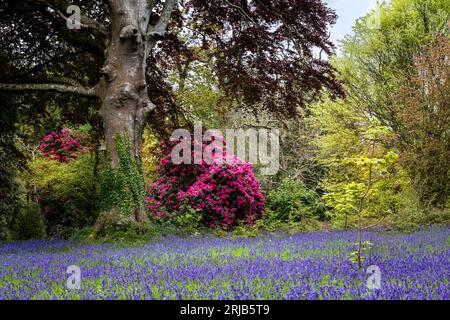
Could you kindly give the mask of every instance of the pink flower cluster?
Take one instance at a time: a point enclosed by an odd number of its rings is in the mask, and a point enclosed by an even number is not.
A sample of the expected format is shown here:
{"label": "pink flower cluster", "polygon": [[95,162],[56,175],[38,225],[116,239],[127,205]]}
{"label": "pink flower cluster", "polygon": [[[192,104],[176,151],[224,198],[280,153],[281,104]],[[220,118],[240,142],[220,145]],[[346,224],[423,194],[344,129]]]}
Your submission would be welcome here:
{"label": "pink flower cluster", "polygon": [[[232,155],[226,153],[226,143],[223,137],[215,135],[209,143],[199,143],[192,138],[191,156],[196,160],[191,164],[174,164],[171,159],[172,148],[181,141],[163,142],[161,146],[161,158],[158,168],[159,179],[147,188],[148,195],[146,199],[151,215],[165,219],[176,213],[180,208],[182,204],[186,204],[202,212],[204,223],[211,227],[221,227],[228,230],[241,223],[253,224],[255,220],[261,217],[264,209],[264,198],[260,190],[260,185],[253,173],[253,166]],[[205,149],[214,150],[206,160],[201,159]]]}
{"label": "pink flower cluster", "polygon": [[84,152],[87,148],[82,146],[80,142],[80,138],[71,132],[70,128],[64,128],[59,130],[53,131],[43,137],[40,144],[38,148],[46,157],[50,158],[55,159],[61,162],[67,162],[74,159],[78,156],[80,152]]}

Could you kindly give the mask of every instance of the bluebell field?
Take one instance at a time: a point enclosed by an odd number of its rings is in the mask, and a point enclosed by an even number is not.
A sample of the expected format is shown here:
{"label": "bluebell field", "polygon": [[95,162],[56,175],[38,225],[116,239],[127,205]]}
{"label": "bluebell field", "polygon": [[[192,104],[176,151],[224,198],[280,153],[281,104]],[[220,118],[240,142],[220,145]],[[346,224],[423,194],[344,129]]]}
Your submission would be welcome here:
{"label": "bluebell field", "polygon": [[[84,244],[65,241],[32,241],[0,244],[0,299],[450,299],[450,227],[426,229],[410,234],[379,232],[366,232],[363,239],[373,243],[373,251],[365,253],[362,270],[358,272],[358,266],[349,259],[357,238],[356,232],[322,232],[287,235],[268,235],[255,238],[223,238],[196,236],[189,237],[171,236],[150,243],[125,247],[114,244]],[[65,272],[70,265],[80,266],[81,275],[81,289],[68,289],[66,285],[69,275]],[[366,269],[371,264],[381,268],[380,289],[368,289]]]}

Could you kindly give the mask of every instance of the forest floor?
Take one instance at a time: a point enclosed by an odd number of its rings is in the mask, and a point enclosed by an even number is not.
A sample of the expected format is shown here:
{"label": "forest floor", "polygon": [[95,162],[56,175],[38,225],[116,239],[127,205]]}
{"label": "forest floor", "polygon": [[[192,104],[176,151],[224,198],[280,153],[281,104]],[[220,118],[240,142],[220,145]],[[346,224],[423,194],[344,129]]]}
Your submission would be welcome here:
{"label": "forest floor", "polygon": [[112,243],[93,244],[56,240],[48,240],[0,243],[0,299],[450,299],[450,227],[438,228],[426,228],[411,234],[383,232],[366,232],[363,239],[370,242],[371,249],[364,252],[364,260],[361,270],[350,258],[355,250],[357,235],[354,231],[338,232],[316,232],[291,235],[266,235],[253,238],[220,238],[213,236],[195,236],[189,237],[171,236],[144,244],[124,246]]}

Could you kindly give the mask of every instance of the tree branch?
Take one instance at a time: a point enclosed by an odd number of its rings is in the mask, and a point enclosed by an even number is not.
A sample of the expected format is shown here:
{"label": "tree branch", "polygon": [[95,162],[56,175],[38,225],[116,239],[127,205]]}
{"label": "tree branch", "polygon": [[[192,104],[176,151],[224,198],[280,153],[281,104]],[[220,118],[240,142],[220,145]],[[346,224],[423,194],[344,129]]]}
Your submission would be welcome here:
{"label": "tree branch", "polygon": [[224,0],[227,4],[236,9],[240,12],[243,16],[254,24],[255,24],[255,22],[245,11],[242,7],[232,3],[227,0]]}
{"label": "tree branch", "polygon": [[176,0],[166,0],[164,3],[162,11],[158,21],[155,25],[149,26],[147,33],[147,36],[155,38],[156,37],[160,37],[164,36],[168,24],[170,20],[171,14],[176,3]]}
{"label": "tree branch", "polygon": [[83,87],[83,85],[81,83],[74,79],[66,77],[50,77],[46,79],[46,82],[58,84],[63,84],[72,86],[77,87]]}
{"label": "tree branch", "polygon": [[[79,23],[82,28],[91,29],[95,30],[101,33],[106,36],[108,35],[108,31],[106,27],[102,24],[95,20],[81,14]],[[68,21],[68,17],[67,17],[57,8],[49,4],[48,2],[44,1],[45,4],[52,10],[61,18],[66,21]]]}
{"label": "tree branch", "polygon": [[[104,47],[105,43],[91,36],[87,37],[82,37],[77,33],[71,32],[64,23],[61,23],[61,18],[53,12],[51,12],[45,7],[41,12],[54,26],[60,37],[73,46],[83,48],[83,50],[94,54],[100,57],[104,57]],[[105,38],[108,39],[108,37]]]}
{"label": "tree branch", "polygon": [[0,91],[51,91],[63,93],[70,93],[77,94],[83,96],[88,96],[92,97],[96,96],[96,86],[89,88],[84,87],[80,86],[66,85],[53,83],[41,84],[10,84],[0,83]]}

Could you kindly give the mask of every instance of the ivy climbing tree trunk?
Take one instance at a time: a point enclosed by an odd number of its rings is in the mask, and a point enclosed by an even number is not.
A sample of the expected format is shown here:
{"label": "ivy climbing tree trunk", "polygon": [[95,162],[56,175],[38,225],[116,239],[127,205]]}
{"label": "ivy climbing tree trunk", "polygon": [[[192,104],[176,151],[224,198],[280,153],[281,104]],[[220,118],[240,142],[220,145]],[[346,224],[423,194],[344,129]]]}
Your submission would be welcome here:
{"label": "ivy climbing tree trunk", "polygon": [[148,24],[152,8],[150,2],[135,0],[112,0],[110,4],[111,26],[110,35],[105,52],[105,62],[101,71],[102,78],[96,89],[96,93],[103,103],[99,112],[103,120],[106,147],[111,157],[111,165],[114,170],[121,170],[123,178],[131,196],[130,203],[132,216],[138,221],[142,220],[143,202],[143,183],[142,166],[140,157],[141,145],[141,135],[147,115],[154,107],[148,96],[147,85],[145,73],[147,56],[156,43],[156,39],[165,32],[175,1],[171,0],[165,2],[162,14],[157,24],[153,26]]}
{"label": "ivy climbing tree trunk", "polygon": [[136,166],[140,161],[141,134],[147,113],[154,108],[147,93],[147,85],[145,75],[147,45],[141,28],[140,19],[141,13],[143,18],[148,17],[147,9],[139,6],[139,1],[113,1],[111,5],[111,15],[112,19],[110,39],[105,52],[105,62],[101,71],[103,76],[98,86],[97,93],[103,103],[99,112],[103,120],[106,147],[111,158],[111,165],[114,170],[121,170],[123,174],[116,176],[125,180],[123,184],[127,190],[123,190],[131,195],[129,212],[136,221],[140,221],[142,217],[143,203],[139,185],[144,183],[140,179],[142,175]]}

